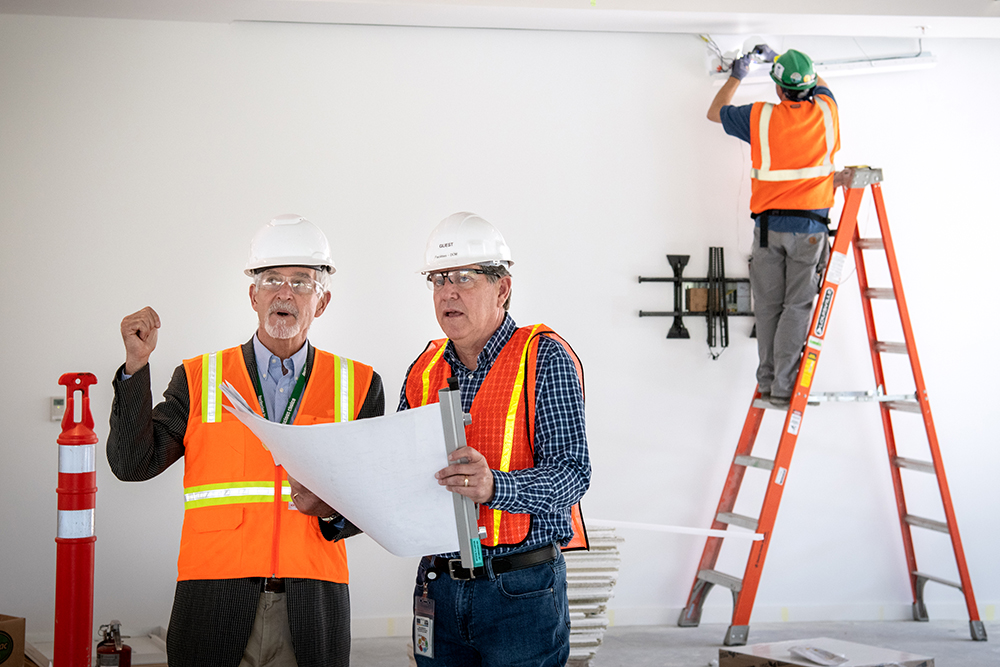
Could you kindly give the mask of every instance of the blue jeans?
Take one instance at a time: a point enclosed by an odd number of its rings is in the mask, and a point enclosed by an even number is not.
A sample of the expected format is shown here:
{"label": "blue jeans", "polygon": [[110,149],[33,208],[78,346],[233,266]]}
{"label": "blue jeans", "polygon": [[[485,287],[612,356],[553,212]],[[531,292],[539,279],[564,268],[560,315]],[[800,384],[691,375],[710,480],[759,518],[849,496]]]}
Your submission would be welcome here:
{"label": "blue jeans", "polygon": [[426,580],[428,597],[434,600],[433,659],[416,656],[418,667],[442,666],[463,667],[555,667],[565,665],[568,659],[570,626],[566,582],[566,563],[561,553],[556,560],[520,570],[494,575],[487,562],[488,577],[471,580],[452,580],[446,572],[431,580],[427,579],[428,558],[422,558],[417,572],[415,595],[421,597]]}

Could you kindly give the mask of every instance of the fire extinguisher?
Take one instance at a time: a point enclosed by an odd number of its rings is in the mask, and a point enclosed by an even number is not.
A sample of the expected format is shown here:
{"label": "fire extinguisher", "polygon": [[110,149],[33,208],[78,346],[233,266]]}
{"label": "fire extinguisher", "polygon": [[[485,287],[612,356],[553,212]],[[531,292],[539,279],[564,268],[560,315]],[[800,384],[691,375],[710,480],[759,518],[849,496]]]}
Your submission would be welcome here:
{"label": "fire extinguisher", "polygon": [[112,620],[109,624],[100,626],[99,631],[103,636],[96,649],[98,667],[131,667],[131,656],[132,650],[130,646],[123,644],[120,629],[120,621]]}

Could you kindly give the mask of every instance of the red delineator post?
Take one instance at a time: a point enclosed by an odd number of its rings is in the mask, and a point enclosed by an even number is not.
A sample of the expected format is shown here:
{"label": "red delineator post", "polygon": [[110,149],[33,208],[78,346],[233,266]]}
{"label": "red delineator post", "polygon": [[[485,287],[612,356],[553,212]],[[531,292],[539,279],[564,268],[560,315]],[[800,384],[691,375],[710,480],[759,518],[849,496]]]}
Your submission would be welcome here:
{"label": "red delineator post", "polygon": [[[53,658],[53,667],[90,667],[92,663],[94,574],[95,552],[94,515],[96,500],[95,444],[99,441],[93,429],[94,423],[90,410],[89,387],[98,381],[92,373],[67,373],[60,377],[59,384],[67,387],[67,398],[61,433],[58,439],[59,449],[57,548],[55,601],[55,638]],[[78,390],[81,394],[80,423],[74,422],[74,396]]]}

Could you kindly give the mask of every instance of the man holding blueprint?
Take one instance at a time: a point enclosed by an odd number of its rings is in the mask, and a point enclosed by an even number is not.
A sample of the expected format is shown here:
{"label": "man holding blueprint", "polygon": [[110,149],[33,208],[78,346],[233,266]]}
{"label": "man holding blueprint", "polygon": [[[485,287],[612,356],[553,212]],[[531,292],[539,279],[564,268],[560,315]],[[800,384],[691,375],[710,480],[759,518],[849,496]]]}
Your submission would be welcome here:
{"label": "man holding blueprint", "polygon": [[473,419],[466,429],[467,446],[450,454],[449,465],[435,474],[442,489],[461,494],[478,503],[483,566],[465,569],[457,552],[425,556],[419,564],[415,589],[414,652],[418,665],[482,665],[527,664],[543,666],[566,664],[569,652],[569,622],[565,562],[560,548],[587,548],[577,503],[588,488],[591,474],[585,427],[582,367],[568,344],[544,324],[518,328],[508,313],[512,284],[510,251],[499,231],[482,217],[461,212],[444,219],[429,236],[423,270],[432,293],[436,317],[447,338],[430,342],[408,371],[401,394],[399,411],[438,402],[438,392],[452,375],[458,379],[462,408]]}
{"label": "man holding blueprint", "polygon": [[254,336],[242,345],[188,359],[176,369],[162,401],[153,408],[148,360],[155,348],[161,319],[149,306],[124,318],[120,326],[127,358],[116,378],[107,453],[112,472],[123,481],[143,481],[157,475],[184,458],[184,513],[175,597],[167,635],[167,655],[171,667],[255,667],[331,667],[350,663],[350,616],[347,555],[342,539],[359,531],[336,510],[286,474],[262,443],[222,406],[222,386],[251,398],[244,407],[267,423],[305,425],[345,422],[382,415],[385,402],[380,378],[370,366],[314,348],[307,340],[310,325],[329,305],[328,277],[335,271],[327,238],[317,226],[298,215],[283,215],[264,226],[253,239],[245,273],[253,279],[248,296],[260,323]]}

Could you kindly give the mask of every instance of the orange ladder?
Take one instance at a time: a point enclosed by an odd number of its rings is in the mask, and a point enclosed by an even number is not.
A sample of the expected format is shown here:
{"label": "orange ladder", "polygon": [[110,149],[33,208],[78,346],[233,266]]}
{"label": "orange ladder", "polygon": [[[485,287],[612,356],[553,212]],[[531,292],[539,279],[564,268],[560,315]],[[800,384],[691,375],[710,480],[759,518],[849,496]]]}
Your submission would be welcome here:
{"label": "orange ladder", "polygon": [[[705,597],[715,584],[732,590],[735,609],[723,643],[729,647],[747,643],[751,613],[783,490],[806,406],[824,398],[835,400],[875,400],[879,404],[913,596],[913,620],[928,621],[923,595],[925,583],[932,581],[957,588],[963,593],[969,614],[972,640],[986,641],[986,631],[979,616],[961,542],[909,318],[881,192],[882,170],[856,166],[845,189],[846,198],[820,295],[815,308],[793,394],[786,415],[774,461],[751,455],[765,409],[774,406],[762,400],[756,389],[711,527],[723,531],[733,524],[760,533],[764,538],[752,543],[743,579],[714,570],[724,538],[708,537],[691,591],[678,623],[682,627],[698,626]],[[877,392],[809,396],[811,387],[850,245],[853,251],[869,341]],[[948,533],[961,581],[954,582],[918,571],[911,532],[912,527]],[[935,475],[945,515],[945,522],[910,515],[907,510],[900,468]],[[930,462],[897,456],[892,419],[892,412],[909,412],[921,414],[930,450]],[[770,476],[758,519],[733,513],[746,468],[769,469]],[[886,394],[882,360],[882,354],[907,354],[915,385],[915,394],[896,396]],[[905,342],[882,342],[877,337],[872,306],[872,299],[893,299],[897,306]],[[870,185],[881,230],[881,238],[860,239],[856,217],[865,191]],[[892,288],[869,288],[863,251],[867,250],[884,250],[892,284]]]}

